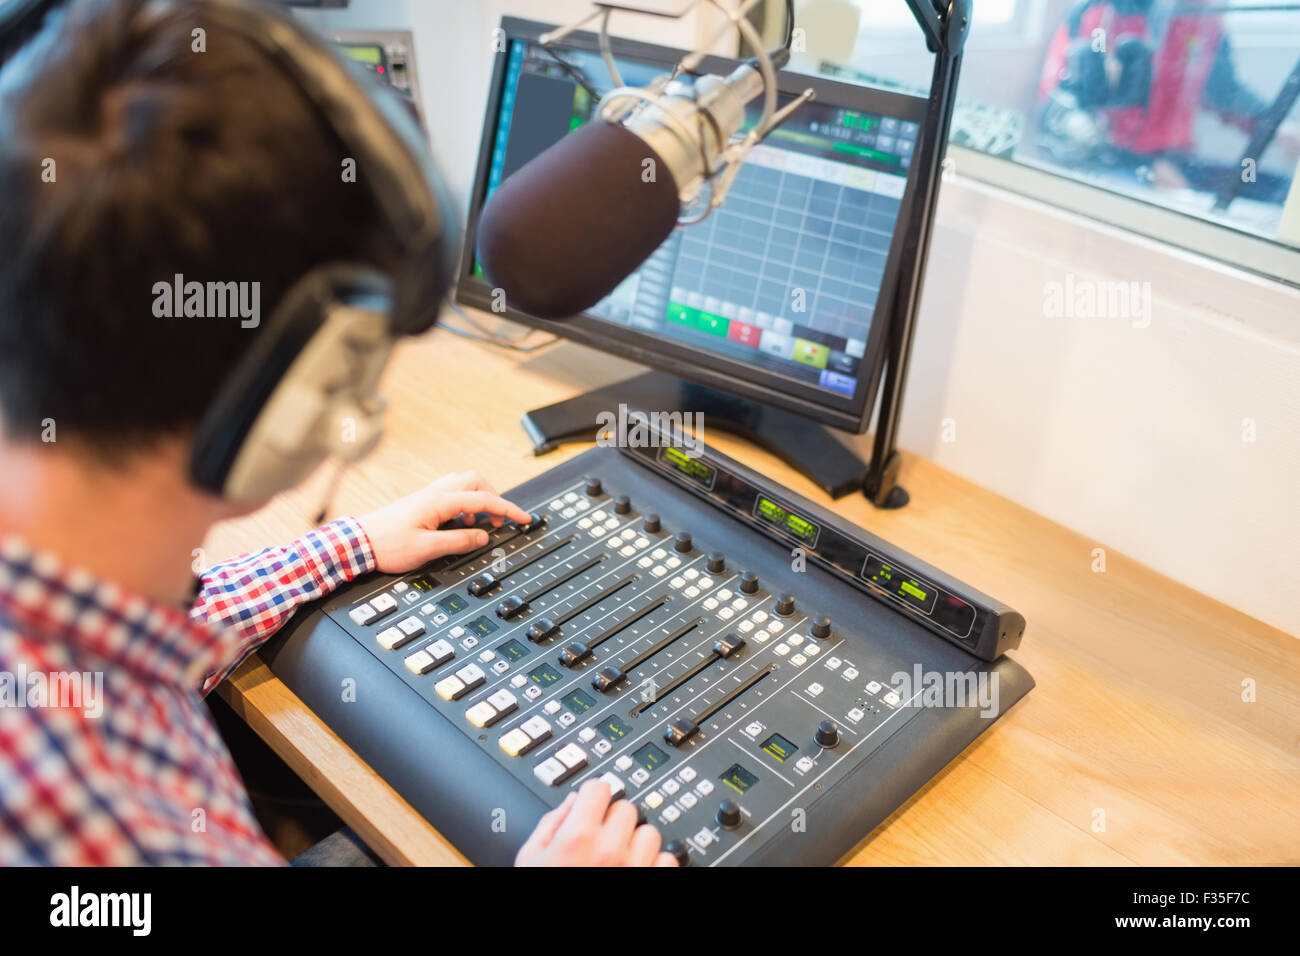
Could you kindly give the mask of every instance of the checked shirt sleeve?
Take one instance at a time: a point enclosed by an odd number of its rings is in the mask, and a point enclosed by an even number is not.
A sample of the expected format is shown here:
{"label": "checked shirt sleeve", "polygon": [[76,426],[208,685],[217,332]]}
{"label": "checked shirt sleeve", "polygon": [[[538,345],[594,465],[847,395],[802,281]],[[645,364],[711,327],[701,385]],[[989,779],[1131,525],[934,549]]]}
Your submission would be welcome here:
{"label": "checked shirt sleeve", "polygon": [[198,596],[189,614],[200,619],[227,634],[200,686],[204,695],[221,682],[246,656],[275,633],[299,606],[321,597],[375,567],[374,553],[366,533],[355,518],[343,517],[318,528],[282,547],[265,549],[257,553],[241,555],[207,569],[201,575]]}

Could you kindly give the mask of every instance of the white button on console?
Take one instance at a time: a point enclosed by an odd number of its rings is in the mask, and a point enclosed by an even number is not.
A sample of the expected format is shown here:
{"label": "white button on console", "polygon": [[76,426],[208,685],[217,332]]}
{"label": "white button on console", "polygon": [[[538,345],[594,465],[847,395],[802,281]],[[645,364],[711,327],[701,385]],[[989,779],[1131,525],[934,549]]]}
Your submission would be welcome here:
{"label": "white button on console", "polygon": [[525,752],[533,745],[533,741],[519,727],[509,731],[500,738],[499,745],[507,754],[513,757],[519,756]]}
{"label": "white button on console", "polygon": [[486,676],[482,669],[476,664],[471,663],[466,665],[456,672],[456,676],[462,680],[468,686],[476,686],[482,683],[486,680]]}
{"label": "white button on console", "polygon": [[396,627],[391,626],[379,631],[376,635],[376,639],[380,646],[388,650],[392,650],[408,642],[412,639],[406,635]]}
{"label": "white button on console", "polygon": [[426,673],[434,667],[434,658],[424,650],[420,650],[405,658],[404,663],[406,668],[412,673],[417,675],[421,675]]}
{"label": "white button on console", "polygon": [[377,612],[368,604],[363,604],[353,608],[349,612],[349,616],[353,622],[359,626],[367,624],[377,616]]}
{"label": "white button on console", "polygon": [[454,658],[455,654],[454,648],[446,640],[437,640],[424,649],[434,658],[435,666],[439,666]]}
{"label": "white button on console", "polygon": [[587,753],[576,744],[570,743],[560,749],[555,756],[564,766],[571,770],[579,769],[587,764]]}
{"label": "white button on console", "polygon": [[545,760],[536,766],[534,770],[536,776],[544,785],[551,786],[555,784],[569,772],[561,762],[553,757]]}
{"label": "white button on console", "polygon": [[548,722],[540,716],[535,715],[523,723],[520,728],[534,741],[538,741],[546,739],[551,733],[551,728]]}
{"label": "white button on console", "polygon": [[610,787],[611,795],[611,800],[616,800],[621,798],[625,793],[625,786],[623,781],[618,775],[611,772],[606,772],[599,779]]}
{"label": "white button on console", "polygon": [[495,709],[488,701],[480,701],[466,710],[466,719],[475,726],[481,728],[489,726],[500,717]]}
{"label": "white button on console", "polygon": [[445,700],[453,700],[467,692],[464,683],[455,674],[441,679],[435,686],[435,692]]}

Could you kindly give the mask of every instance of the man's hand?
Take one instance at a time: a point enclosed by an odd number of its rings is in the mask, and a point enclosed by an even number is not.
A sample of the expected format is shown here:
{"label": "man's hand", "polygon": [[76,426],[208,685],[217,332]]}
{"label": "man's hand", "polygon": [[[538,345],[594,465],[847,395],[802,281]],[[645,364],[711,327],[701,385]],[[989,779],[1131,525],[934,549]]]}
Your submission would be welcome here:
{"label": "man's hand", "polygon": [[637,825],[637,809],[625,798],[610,804],[610,789],[600,780],[588,780],[577,792],[570,792],[560,806],[544,815],[516,858],[516,866],[677,866],[677,861],[670,853],[660,851],[661,835],[652,825]]}
{"label": "man's hand", "polygon": [[467,528],[438,530],[440,526],[461,516],[470,524],[478,513],[488,513],[494,526],[500,526],[506,518],[525,524],[530,521],[530,514],[503,498],[477,473],[471,471],[446,475],[418,491],[364,515],[358,519],[370,541],[379,571],[386,573],[399,573],[413,569],[437,557],[467,552],[487,544],[488,536],[483,530]]}

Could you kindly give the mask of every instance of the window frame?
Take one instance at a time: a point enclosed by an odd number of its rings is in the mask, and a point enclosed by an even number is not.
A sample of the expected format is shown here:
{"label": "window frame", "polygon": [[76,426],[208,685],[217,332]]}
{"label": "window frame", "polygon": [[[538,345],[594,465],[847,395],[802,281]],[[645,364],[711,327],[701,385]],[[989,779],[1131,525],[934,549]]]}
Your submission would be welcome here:
{"label": "window frame", "polygon": [[[968,147],[948,144],[947,156],[958,174],[1090,220],[1113,226],[1294,288],[1300,288],[1300,246],[1251,232],[1248,227],[1209,210],[1198,213],[1163,204],[1137,190],[1093,183],[1050,164],[1025,157],[997,157]],[[1047,6],[1045,0],[1014,0],[1014,13],[1009,20],[990,26],[981,34],[980,50],[995,50],[1042,35]],[[853,72],[866,70],[858,57],[861,50],[916,31],[915,24],[871,27],[866,10],[853,0],[862,12],[854,58],[840,66]],[[1261,45],[1275,31],[1271,29],[1289,18],[1281,12],[1272,15],[1262,14],[1242,36],[1244,50]],[[1267,5],[1271,0],[1255,0],[1260,5]]]}

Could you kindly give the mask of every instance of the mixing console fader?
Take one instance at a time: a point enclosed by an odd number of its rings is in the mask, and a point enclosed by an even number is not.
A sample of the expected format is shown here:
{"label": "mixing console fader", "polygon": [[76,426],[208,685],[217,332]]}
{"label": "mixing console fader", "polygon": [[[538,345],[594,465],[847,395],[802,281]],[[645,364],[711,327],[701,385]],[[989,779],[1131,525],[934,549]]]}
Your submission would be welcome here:
{"label": "mixing console fader", "polygon": [[630,449],[595,448],[505,494],[532,513],[531,523],[491,529],[487,547],[399,576],[369,575],[299,614],[262,653],[269,665],[324,721],[473,862],[508,864],[541,815],[589,777],[601,778],[659,828],[671,852],[690,865],[833,863],[1034,686],[1028,674],[1002,653],[1018,645],[1025,623],[1018,613],[711,450],[653,444]]}

